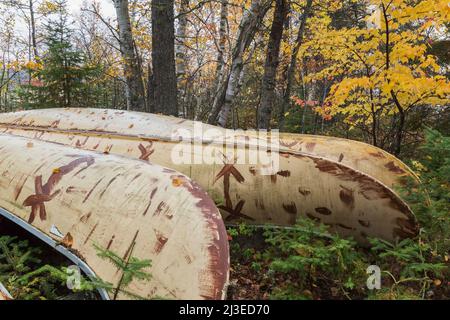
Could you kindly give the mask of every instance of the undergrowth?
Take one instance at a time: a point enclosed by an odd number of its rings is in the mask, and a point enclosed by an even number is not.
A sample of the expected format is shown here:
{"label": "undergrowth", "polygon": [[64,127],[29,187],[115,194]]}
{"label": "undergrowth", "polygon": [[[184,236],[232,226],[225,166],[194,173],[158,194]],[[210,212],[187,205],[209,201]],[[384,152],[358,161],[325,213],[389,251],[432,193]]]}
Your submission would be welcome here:
{"label": "undergrowth", "polygon": [[[249,298],[253,296],[276,299],[448,299],[450,295],[448,281],[450,277],[449,264],[450,236],[450,137],[444,137],[436,131],[428,130],[426,134],[426,141],[420,150],[421,156],[411,164],[421,179],[421,185],[417,186],[411,178],[399,191],[411,207],[421,227],[419,235],[413,239],[408,239],[392,244],[379,239],[370,239],[370,248],[361,248],[353,239],[345,239],[330,231],[329,227],[306,219],[301,219],[294,228],[268,228],[262,229],[245,226],[228,229],[233,239],[231,246],[233,263],[231,295],[235,298]],[[368,289],[366,280],[369,276],[367,268],[373,264],[381,269],[381,287],[377,289]],[[260,237],[258,245],[249,245],[250,239],[254,239]],[[250,284],[249,277],[262,286]],[[236,289],[243,283],[246,289],[240,290]]]}

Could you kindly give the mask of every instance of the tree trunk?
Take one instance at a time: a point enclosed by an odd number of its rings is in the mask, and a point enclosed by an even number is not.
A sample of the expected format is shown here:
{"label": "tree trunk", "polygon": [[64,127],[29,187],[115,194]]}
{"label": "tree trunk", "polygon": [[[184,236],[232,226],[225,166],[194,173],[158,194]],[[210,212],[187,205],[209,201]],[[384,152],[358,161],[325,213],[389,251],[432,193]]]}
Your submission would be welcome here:
{"label": "tree trunk", "polygon": [[217,124],[225,128],[231,108],[231,104],[235,96],[236,89],[243,66],[243,57],[245,52],[253,39],[256,32],[271,4],[272,0],[252,0],[251,9],[245,12],[240,23],[236,41],[233,49],[231,69],[227,78],[222,82],[221,87],[214,101],[213,108],[208,120],[209,123],[215,123],[218,116]]}
{"label": "tree trunk", "polygon": [[217,59],[217,63],[215,79],[215,85],[214,87],[217,93],[218,92],[220,83],[222,82],[224,76],[226,63],[225,58],[225,49],[227,37],[228,15],[228,0],[221,0],[221,12],[220,16],[219,39],[219,45]]}
{"label": "tree trunk", "polygon": [[[396,131],[394,144],[393,151],[394,155],[398,156],[400,154],[402,141],[403,137],[403,132],[405,125],[405,120],[406,118],[405,111],[398,98],[394,90],[390,90],[390,94],[396,107],[399,114],[399,120],[398,127]],[[387,7],[382,2],[381,7],[383,14],[385,26],[385,37],[386,35],[385,44],[385,60],[386,58],[385,67],[386,71],[389,71],[390,67],[390,54],[391,50],[390,45],[390,27],[389,23],[390,21],[388,18]],[[389,84],[390,80],[388,77],[387,81]]]}
{"label": "tree trunk", "polygon": [[127,110],[145,111],[144,86],[142,76],[142,72],[139,67],[138,58],[135,51],[128,5],[128,0],[114,0],[118,23],[121,55],[124,61],[124,71],[126,80],[127,92]]}
{"label": "tree trunk", "polygon": [[154,104],[155,112],[164,114],[178,116],[177,95],[177,81],[175,63],[175,46],[174,13],[174,0],[152,0],[152,40],[153,48],[152,53],[153,71],[154,93]]}
{"label": "tree trunk", "polygon": [[35,16],[34,5],[33,0],[29,0],[30,21],[31,27],[31,36],[33,50],[34,58],[36,61],[39,57],[37,45],[36,32]]}
{"label": "tree trunk", "polygon": [[180,6],[180,10],[178,14],[178,25],[176,37],[176,44],[175,48],[176,60],[176,74],[178,83],[180,103],[182,107],[180,111],[180,116],[186,117],[185,109],[186,89],[186,52],[184,43],[186,39],[187,25],[188,21],[187,17],[187,13],[189,9],[189,0],[181,0]]}
{"label": "tree trunk", "polygon": [[303,42],[304,35],[306,26],[307,20],[310,14],[313,0],[307,0],[301,20],[294,49],[291,56],[291,59],[286,78],[286,86],[280,111],[279,118],[279,126],[280,132],[283,128],[284,124],[284,115],[290,103],[291,92],[295,73],[297,65],[297,59],[298,53]]}
{"label": "tree trunk", "polygon": [[154,103],[154,83],[152,67],[150,63],[148,65],[148,74],[147,89],[147,93],[148,111],[151,113],[155,112]]}
{"label": "tree trunk", "polygon": [[275,93],[276,75],[279,62],[279,55],[285,20],[286,19],[288,6],[286,0],[276,0],[276,2],[270,36],[267,50],[264,73],[261,90],[261,101],[258,124],[258,129],[270,129],[270,123],[274,100]]}

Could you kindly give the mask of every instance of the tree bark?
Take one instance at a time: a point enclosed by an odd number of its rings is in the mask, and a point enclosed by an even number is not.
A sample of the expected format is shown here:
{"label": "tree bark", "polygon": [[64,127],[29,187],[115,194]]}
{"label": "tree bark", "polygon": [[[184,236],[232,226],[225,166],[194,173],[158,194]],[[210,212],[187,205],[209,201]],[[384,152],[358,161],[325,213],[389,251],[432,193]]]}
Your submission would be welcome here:
{"label": "tree bark", "polygon": [[217,59],[217,63],[215,79],[215,85],[214,87],[217,93],[220,87],[219,86],[222,81],[224,76],[226,63],[225,58],[225,49],[227,37],[228,15],[228,0],[221,0],[220,26],[219,27],[219,45]]}
{"label": "tree bark", "polygon": [[[398,126],[396,131],[394,144],[392,152],[397,156],[400,154],[404,128],[405,126],[405,122],[406,118],[405,111],[398,98],[394,90],[390,90],[390,94],[396,107],[399,114],[399,121]],[[390,54],[391,50],[390,45],[390,29],[388,15],[386,6],[382,2],[381,7],[383,14],[385,25],[385,30],[386,28],[385,34],[386,38],[385,39],[385,55],[386,63],[385,61],[386,66],[385,67],[386,71],[389,71],[390,67]],[[388,76],[387,81],[390,82],[389,75]]]}
{"label": "tree bark", "polygon": [[128,0],[114,0],[114,4],[118,21],[120,45],[121,54],[124,61],[124,68],[127,91],[127,110],[145,111],[144,85],[142,77],[142,72],[139,67],[139,62],[136,54],[132,32],[131,23],[128,6]]}
{"label": "tree bark", "polygon": [[189,0],[181,0],[179,13],[178,16],[178,26],[176,34],[176,44],[175,48],[176,64],[176,74],[178,83],[180,103],[182,107],[180,111],[180,116],[186,117],[185,109],[186,89],[186,66],[186,51],[184,43],[186,39],[187,25],[188,21],[187,17],[187,13],[189,9]]}
{"label": "tree bark", "polygon": [[34,2],[33,0],[29,0],[30,21],[31,27],[31,36],[33,51],[35,61],[36,60],[39,58],[38,50],[37,45],[36,26],[35,19]]}
{"label": "tree bark", "polygon": [[177,82],[175,62],[175,55],[174,2],[173,0],[153,0],[151,9],[152,13],[152,40],[153,48],[152,53],[153,71],[154,93],[154,104],[155,112],[176,116],[178,115],[177,90]]}
{"label": "tree bark", "polygon": [[261,89],[261,103],[259,111],[258,128],[261,129],[270,129],[270,123],[274,100],[275,94],[276,75],[279,62],[279,55],[285,20],[287,16],[288,5],[286,0],[275,0],[276,2],[268,46],[266,55],[264,75],[263,77]]}
{"label": "tree bark", "polygon": [[291,59],[290,64],[288,68],[286,79],[286,86],[285,91],[283,97],[283,101],[280,109],[279,120],[279,126],[280,132],[283,128],[284,124],[284,117],[285,111],[288,107],[290,103],[291,92],[295,73],[297,65],[297,59],[298,53],[303,42],[304,35],[306,27],[307,20],[310,14],[313,0],[307,0],[301,20],[294,49],[291,55]]}
{"label": "tree bark", "polygon": [[233,50],[231,68],[229,75],[222,83],[219,91],[215,98],[212,110],[208,120],[209,123],[215,123],[217,119],[217,124],[225,128],[231,108],[231,104],[235,96],[236,89],[243,66],[243,57],[265,15],[270,7],[272,0],[252,0],[251,9],[245,12],[240,23],[237,38]]}

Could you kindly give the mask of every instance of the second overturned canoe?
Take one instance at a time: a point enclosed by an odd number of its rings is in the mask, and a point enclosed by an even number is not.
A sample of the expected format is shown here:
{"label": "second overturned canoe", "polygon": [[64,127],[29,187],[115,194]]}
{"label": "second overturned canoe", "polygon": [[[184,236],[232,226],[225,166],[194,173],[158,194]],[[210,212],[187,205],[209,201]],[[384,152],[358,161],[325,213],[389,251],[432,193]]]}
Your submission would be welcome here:
{"label": "second overturned canoe", "polygon": [[152,266],[147,271],[153,276],[149,282],[134,281],[127,290],[136,295],[146,298],[162,297],[172,299],[224,299],[228,279],[229,257],[227,234],[220,215],[213,202],[199,186],[187,177],[175,171],[145,162],[117,156],[100,154],[59,145],[0,133],[0,209],[19,219],[20,222],[61,243],[89,266],[98,277],[115,285],[119,284],[122,274],[114,265],[101,259],[97,254],[94,244],[117,253],[126,260],[132,257],[152,260]]}
{"label": "second overturned canoe", "polygon": [[[346,163],[310,152],[294,150],[292,146],[281,146],[278,150],[269,148],[266,153],[272,155],[277,161],[277,168],[274,172],[272,164],[252,163],[248,161],[262,140],[241,132],[224,133],[223,129],[207,126],[203,129],[210,131],[207,138],[195,132],[195,123],[186,120],[142,113],[111,110],[87,109],[54,109],[28,111],[0,115],[0,127],[7,133],[55,142],[78,148],[122,155],[156,163],[182,172],[198,182],[218,204],[227,223],[242,221],[250,223],[269,223],[292,226],[299,218],[306,216],[330,225],[343,235],[351,235],[364,244],[367,237],[377,237],[390,241],[416,235],[418,228],[413,214],[405,202],[385,183],[361,170],[364,166],[353,168],[351,162]],[[201,158],[206,152],[221,158],[219,162],[194,162],[195,158]],[[217,138],[234,139],[232,151],[219,142]],[[184,151],[184,162],[174,159],[180,149]],[[386,179],[390,183],[396,179]]]}

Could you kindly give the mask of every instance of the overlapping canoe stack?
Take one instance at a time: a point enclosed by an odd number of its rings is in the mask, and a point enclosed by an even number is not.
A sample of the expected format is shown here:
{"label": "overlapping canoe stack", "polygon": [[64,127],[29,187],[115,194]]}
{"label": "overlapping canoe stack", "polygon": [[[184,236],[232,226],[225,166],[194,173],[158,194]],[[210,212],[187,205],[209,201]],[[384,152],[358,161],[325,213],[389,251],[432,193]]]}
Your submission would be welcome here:
{"label": "overlapping canoe stack", "polygon": [[[308,218],[323,222],[342,235],[351,236],[364,245],[369,237],[377,237],[390,242],[417,235],[418,227],[412,211],[394,189],[408,176],[419,182],[413,172],[397,158],[375,147],[363,143],[331,137],[270,133],[267,137],[253,131],[232,131],[183,119],[152,114],[113,110],[84,108],[22,111],[0,115],[0,210],[19,218],[26,225],[62,244],[89,266],[96,275],[109,282],[118,283],[121,276],[117,269],[98,258],[93,245],[102,246],[122,255],[152,260],[152,281],[143,283],[136,281],[131,287],[133,293],[150,298],[155,296],[179,299],[221,299],[225,297],[229,268],[229,251],[225,225],[238,223],[267,224],[282,226],[294,225],[298,219]],[[265,153],[268,162],[255,161],[255,154]]]}

